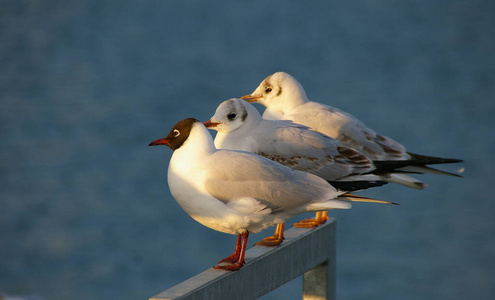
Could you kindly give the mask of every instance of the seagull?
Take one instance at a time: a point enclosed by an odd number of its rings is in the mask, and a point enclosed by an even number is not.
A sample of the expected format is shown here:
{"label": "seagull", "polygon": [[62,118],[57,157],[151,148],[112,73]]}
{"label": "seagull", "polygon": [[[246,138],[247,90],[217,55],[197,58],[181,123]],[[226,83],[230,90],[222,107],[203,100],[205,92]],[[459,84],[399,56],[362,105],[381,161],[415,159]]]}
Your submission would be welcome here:
{"label": "seagull", "polygon": [[217,150],[211,136],[203,123],[193,118],[187,118],[177,123],[166,137],[152,141],[148,146],[166,145],[174,151],[169,164],[167,179],[171,194],[182,208],[195,220],[205,226],[221,232],[237,235],[237,241],[234,253],[221,261],[214,268],[232,271],[239,270],[243,266],[247,240],[250,232],[258,232],[265,228],[281,223],[294,216],[309,211],[322,211],[332,209],[350,209],[352,204],[338,198],[350,200],[345,191],[340,191],[316,175],[291,169],[271,160],[249,152],[225,150]]}
{"label": "seagull", "polygon": [[[354,191],[385,184],[392,175],[388,167],[383,171],[374,165],[373,161],[357,150],[340,145],[338,141],[321,133],[309,129],[309,127],[284,120],[264,120],[253,105],[240,99],[233,98],[225,101],[220,104],[211,119],[203,123],[206,127],[217,131],[214,143],[216,148],[221,149],[248,151],[265,157],[296,170],[312,173],[326,180],[336,188],[348,191]],[[255,245],[274,246],[279,245],[283,240],[283,224],[279,224],[274,234]],[[294,225],[297,227],[311,227],[320,225],[328,219],[328,215],[317,212],[315,219],[304,220]],[[408,181],[408,185],[417,183]],[[381,200],[373,201],[383,203]]]}
{"label": "seagull", "polygon": [[[343,145],[359,151],[374,160],[393,160],[410,161],[402,169],[403,171],[447,175],[461,177],[460,175],[436,169],[426,166],[432,164],[457,163],[464,161],[460,159],[442,158],[415,154],[407,151],[403,145],[390,138],[378,134],[353,116],[336,108],[315,102],[309,101],[301,84],[290,75],[284,72],[276,72],[263,80],[253,93],[240,97],[249,102],[257,102],[267,107],[262,118],[270,120],[289,120],[309,127],[314,130],[325,134],[336,139]],[[402,179],[412,181],[411,176],[403,175]]]}

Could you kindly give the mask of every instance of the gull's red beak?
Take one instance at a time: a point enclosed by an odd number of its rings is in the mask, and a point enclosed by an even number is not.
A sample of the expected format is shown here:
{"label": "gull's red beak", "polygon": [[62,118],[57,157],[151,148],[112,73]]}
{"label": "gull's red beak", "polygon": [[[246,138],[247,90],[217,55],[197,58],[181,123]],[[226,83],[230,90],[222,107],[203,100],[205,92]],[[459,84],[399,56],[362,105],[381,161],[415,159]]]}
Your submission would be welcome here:
{"label": "gull's red beak", "polygon": [[248,102],[255,102],[259,99],[263,97],[261,96],[253,96],[252,94],[248,94],[250,95],[246,95],[239,98],[242,99]]}
{"label": "gull's red beak", "polygon": [[216,127],[216,126],[220,124],[221,123],[215,122],[211,122],[213,121],[209,120],[203,123],[205,127],[210,128]]}
{"label": "gull's red beak", "polygon": [[171,141],[170,139],[162,138],[161,139],[157,139],[151,142],[149,145],[150,146],[166,145]]}

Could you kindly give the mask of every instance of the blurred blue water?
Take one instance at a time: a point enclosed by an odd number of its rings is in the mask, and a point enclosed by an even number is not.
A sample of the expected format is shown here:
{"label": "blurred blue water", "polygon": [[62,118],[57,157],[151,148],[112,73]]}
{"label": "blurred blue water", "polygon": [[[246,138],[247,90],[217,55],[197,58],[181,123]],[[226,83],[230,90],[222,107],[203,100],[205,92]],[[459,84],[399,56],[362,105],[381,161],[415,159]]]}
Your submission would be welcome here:
{"label": "blurred blue water", "polygon": [[[348,299],[490,299],[495,292],[493,281],[495,274],[495,206],[491,197],[495,143],[495,65],[494,4],[490,1],[321,1],[290,3],[283,1],[143,1],[3,1],[0,13],[0,113],[1,119],[0,292],[23,295],[37,295],[47,299],[145,299],[210,267],[231,252],[236,237],[212,231],[192,221],[174,201],[166,185],[166,170],[171,150],[146,147],[150,141],[163,136],[180,119],[192,116],[206,121],[221,101],[251,92],[265,76],[280,70],[290,72],[304,85],[310,98],[349,111],[374,129],[405,144],[411,152],[429,155],[464,158],[466,171],[462,179],[437,176],[421,176],[430,186],[422,192],[391,185],[364,194],[401,203],[399,207],[359,204],[350,211],[333,212],[338,221],[338,298]],[[269,299],[298,299],[302,290],[298,279],[264,298]],[[253,242],[271,234],[271,229],[252,237]]]}

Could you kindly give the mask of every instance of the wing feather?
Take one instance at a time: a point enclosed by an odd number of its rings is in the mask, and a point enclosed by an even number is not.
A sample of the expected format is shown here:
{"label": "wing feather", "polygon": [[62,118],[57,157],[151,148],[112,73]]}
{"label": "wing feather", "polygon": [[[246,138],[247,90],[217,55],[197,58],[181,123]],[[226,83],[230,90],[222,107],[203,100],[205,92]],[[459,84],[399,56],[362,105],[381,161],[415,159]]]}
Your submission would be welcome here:
{"label": "wing feather", "polygon": [[405,159],[409,158],[404,146],[397,142],[389,138],[377,134],[363,123],[351,115],[332,107],[314,102],[308,102],[298,107],[286,117],[297,123],[301,123],[310,127],[315,130],[326,134],[337,139],[344,145],[358,150],[373,159],[389,160],[396,159]]}
{"label": "wing feather", "polygon": [[244,197],[254,198],[274,212],[294,209],[315,202],[321,202],[332,199],[341,194],[324,180],[311,174],[295,171],[260,156],[240,151],[228,151],[220,150],[210,156],[205,170],[208,175],[204,181],[205,189],[214,197],[226,203]]}
{"label": "wing feather", "polygon": [[[310,130],[307,126],[294,123],[290,121],[271,121],[265,120],[259,125],[251,131],[242,139],[235,135],[235,132],[231,132],[232,140],[238,141],[243,140],[235,146],[233,142],[228,144],[229,147],[237,147],[247,151],[253,152],[289,167],[293,169],[308,172],[314,174],[327,180],[336,180],[350,175],[366,173],[371,171],[375,168],[371,160],[356,151],[349,155],[350,151],[344,153],[336,140],[318,132]],[[224,141],[228,142],[229,138],[227,136]]]}

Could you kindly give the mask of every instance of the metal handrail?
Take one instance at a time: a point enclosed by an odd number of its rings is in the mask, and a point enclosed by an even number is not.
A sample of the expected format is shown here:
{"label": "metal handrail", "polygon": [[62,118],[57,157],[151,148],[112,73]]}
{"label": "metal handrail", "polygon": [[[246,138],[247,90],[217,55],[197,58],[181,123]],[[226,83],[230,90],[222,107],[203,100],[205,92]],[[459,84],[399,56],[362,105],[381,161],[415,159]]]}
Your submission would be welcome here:
{"label": "metal handrail", "polygon": [[325,224],[316,228],[292,228],[285,232],[285,240],[278,248],[255,246],[247,250],[245,258],[246,263],[239,271],[231,272],[211,268],[151,298],[151,300],[179,299],[183,300],[226,299],[255,299],[264,295],[303,274],[303,284],[302,299],[309,300],[335,299],[336,263],[336,222],[333,218]]}

